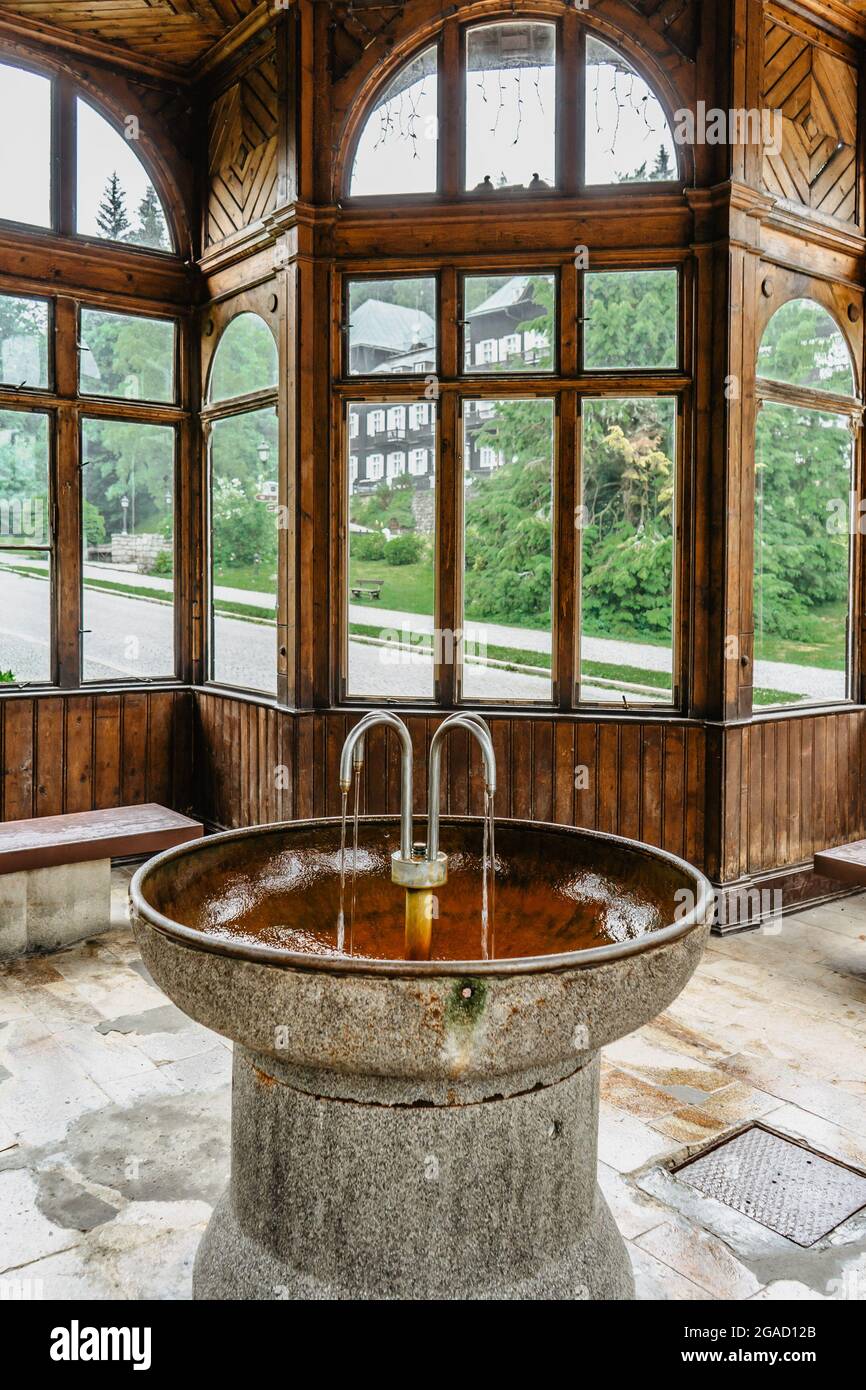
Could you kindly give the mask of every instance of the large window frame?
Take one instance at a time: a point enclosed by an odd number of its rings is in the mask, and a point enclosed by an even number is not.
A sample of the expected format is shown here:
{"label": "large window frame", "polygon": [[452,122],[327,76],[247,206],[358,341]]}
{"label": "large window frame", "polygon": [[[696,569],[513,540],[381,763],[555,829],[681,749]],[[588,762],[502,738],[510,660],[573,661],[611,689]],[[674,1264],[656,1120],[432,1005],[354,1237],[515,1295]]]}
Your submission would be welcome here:
{"label": "large window frame", "polygon": [[[181,681],[186,669],[186,637],[180,600],[181,575],[190,558],[182,547],[184,498],[180,462],[185,452],[190,418],[184,380],[188,330],[183,315],[162,311],[147,312],[141,305],[119,297],[102,298],[87,294],[51,295],[34,291],[33,297],[49,301],[49,388],[18,389],[0,385],[0,408],[45,414],[49,418],[52,603],[50,681],[11,683],[7,689],[81,689],[92,690],[169,684]],[[85,628],[83,618],[84,577],[82,545],[84,492],[83,425],[87,419],[170,426],[175,434],[173,484],[174,657],[172,670],[160,676],[122,676],[85,681],[83,677]],[[172,403],[156,404],[119,398],[87,396],[79,390],[80,337],[79,326],[82,309],[104,310],[124,315],[164,319],[175,324],[175,399]],[[10,292],[29,297],[29,286]]]}
{"label": "large window frame", "polygon": [[[380,206],[389,201],[401,205],[448,202],[496,204],[529,199],[543,203],[574,196],[604,196],[614,189],[639,194],[653,188],[668,192],[681,189],[685,176],[683,150],[678,148],[678,166],[671,181],[597,184],[586,182],[585,120],[587,107],[587,39],[597,32],[586,23],[579,8],[556,15],[542,9],[512,13],[503,5],[502,11],[471,17],[449,16],[432,40],[429,35],[392,65],[366,98],[345,147],[342,162],[338,166],[336,196],[348,206]],[[493,195],[466,187],[467,44],[471,30],[514,22],[548,24],[553,28],[556,46],[555,99],[557,114],[554,155],[556,172],[554,186],[530,191],[526,188],[498,189]],[[375,110],[375,100],[404,65],[432,46],[437,51],[438,111],[438,174],[436,191],[425,193],[355,195],[350,191],[356,154],[368,115]],[[672,132],[673,112],[667,96],[641,59],[640,52],[632,42],[627,48],[605,32],[597,35],[609,47],[619,52],[655,95]]]}
{"label": "large window frame", "polygon": [[[213,574],[213,427],[221,422],[272,408],[277,417],[279,434],[280,391],[280,365],[278,359],[277,380],[272,386],[214,401],[210,400],[214,368],[225,338],[235,321],[247,313],[258,318],[268,333],[272,332],[265,306],[254,297],[242,296],[240,300],[219,306],[219,313],[209,323],[210,343],[204,372],[206,388],[200,413],[205,464],[202,510],[204,541],[203,547],[204,589],[206,612],[204,666],[204,681],[213,688],[238,691],[255,698],[267,701],[279,700],[280,682],[279,652],[281,640],[279,611],[282,600],[279,576],[277,584],[274,653],[274,691],[221,681],[215,675],[215,625],[216,615]],[[282,473],[278,456],[277,463],[278,479]],[[278,559],[278,577],[282,566]]]}
{"label": "large window frame", "polygon": [[[850,432],[850,482],[849,503],[853,512],[848,519],[848,590],[845,641],[845,694],[840,698],[806,698],[801,701],[756,705],[752,701],[752,714],[769,718],[814,711],[821,708],[842,709],[860,702],[859,689],[862,675],[860,649],[857,634],[860,609],[860,573],[863,562],[863,523],[862,510],[853,515],[854,507],[862,509],[862,434],[864,414],[862,375],[850,342],[836,315],[825,301],[820,287],[814,286],[809,291],[801,288],[780,300],[773,299],[766,320],[760,325],[759,352],[771,322],[787,304],[800,301],[810,302],[833,323],[849,354],[855,395],[850,396],[812,386],[797,385],[757,375],[755,382],[756,397],[755,462],[757,466],[757,448],[760,413],[769,404],[804,409],[847,421]],[[754,574],[752,587],[753,631],[757,640]],[[757,561],[757,534],[755,530],[754,541],[755,565]],[[754,494],[757,498],[757,478],[755,474]]]}
{"label": "large window frame", "polygon": [[77,102],[80,97],[124,140],[120,118],[99,95],[63,69],[6,52],[0,46],[0,64],[30,72],[50,81],[51,131],[49,221],[47,226],[0,218],[0,229],[38,238],[65,237],[93,248],[116,248],[137,256],[156,256],[162,261],[178,259],[183,241],[176,199],[151,157],[152,150],[139,148],[133,152],[156,192],[165,221],[169,246],[163,249],[140,246],[133,242],[117,241],[80,232],[77,228],[78,176],[78,135]]}
{"label": "large window frame", "polygon": [[[690,494],[689,471],[693,384],[690,372],[693,271],[686,249],[640,259],[608,251],[592,256],[592,270],[676,269],[678,277],[677,335],[679,363],[675,369],[584,371],[582,363],[585,270],[578,270],[572,257],[527,252],[526,258],[455,256],[450,262],[426,260],[412,264],[412,273],[438,277],[440,374],[436,381],[438,415],[436,585],[434,623],[438,632],[463,632],[463,405],[472,400],[550,399],[554,402],[552,645],[551,699],[537,701],[463,698],[461,641],[455,642],[455,660],[436,663],[434,693],[431,701],[350,695],[347,684],[348,623],[348,477],[353,443],[348,432],[348,405],[418,400],[418,380],[390,377],[383,380],[343,376],[342,332],[337,333],[333,347],[334,385],[334,476],[340,481],[331,611],[341,616],[332,650],[338,701],[352,707],[367,704],[448,708],[480,706],[509,709],[616,712],[628,715],[676,714],[685,708],[690,558],[683,543],[684,522]],[[580,685],[580,602],[581,534],[575,520],[582,493],[581,412],[585,398],[672,397],[676,402],[673,598],[673,664],[671,699],[625,703],[616,694],[603,701],[582,699]],[[552,346],[556,370],[537,373],[463,373],[462,283],[466,275],[553,273],[557,281],[556,341]],[[333,321],[339,326],[350,280],[369,274],[369,262],[345,261],[335,276]],[[406,264],[381,260],[380,278],[407,272]],[[438,651],[447,654],[448,644],[440,641]]]}

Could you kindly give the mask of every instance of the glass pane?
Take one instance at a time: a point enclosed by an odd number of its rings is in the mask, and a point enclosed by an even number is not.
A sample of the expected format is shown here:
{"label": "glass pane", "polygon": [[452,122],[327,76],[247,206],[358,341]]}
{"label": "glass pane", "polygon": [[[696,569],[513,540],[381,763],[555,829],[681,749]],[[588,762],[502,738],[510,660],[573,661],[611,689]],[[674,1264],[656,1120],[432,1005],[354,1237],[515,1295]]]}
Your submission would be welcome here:
{"label": "glass pane", "polygon": [[829,313],[820,305],[809,299],[796,299],[786,303],[775,313],[765,331],[758,358],[758,375],[766,379],[854,396],[855,389],[851,357],[843,334]]}
{"label": "glass pane", "polygon": [[550,23],[510,22],[484,25],[470,30],[466,40],[466,190],[490,191],[512,188],[528,188],[533,191],[556,184],[556,28]]}
{"label": "glass pane", "polygon": [[273,335],[264,320],[254,313],[242,313],[232,320],[224,331],[215,353],[211,371],[210,402],[220,402],[240,396],[275,387],[278,379],[278,351]]}
{"label": "glass pane", "polygon": [[464,604],[463,695],[466,699],[544,701],[551,699],[553,502],[552,483],[555,417],[553,401],[545,400],[467,401],[463,410],[464,472]]}
{"label": "glass pane", "polygon": [[587,399],[583,407],[583,495],[578,520],[582,535],[581,660],[581,699],[620,704],[669,703],[672,699],[674,602],[674,538],[676,499],[676,402],[673,398]]}
{"label": "glass pane", "polygon": [[646,271],[624,271],[587,274],[585,280],[585,314],[584,365],[587,370],[675,369],[678,365],[678,272],[674,268]]}
{"label": "glass pane", "polygon": [[49,551],[7,550],[0,548],[0,692],[10,683],[38,682],[47,684],[51,679],[51,560]]}
{"label": "glass pane", "polygon": [[411,374],[424,375],[436,372],[436,280],[431,277],[376,280],[356,280],[349,282],[349,373],[353,375],[372,374]]}
{"label": "glass pane", "polygon": [[350,195],[355,196],[436,192],[438,182],[438,49],[430,47],[401,69],[379,95],[359,139],[351,178]]}
{"label": "glass pane", "polygon": [[0,383],[18,387],[45,388],[49,386],[49,306],[46,300],[0,295]]}
{"label": "glass pane", "polygon": [[464,284],[464,371],[474,373],[504,373],[553,371],[556,316],[556,276],[551,274],[512,276],[465,276]]}
{"label": "glass pane", "polygon": [[621,54],[593,37],[587,37],[586,121],[585,138],[586,183],[592,185],[678,180],[678,163],[675,142],[663,109],[652,89]]}
{"label": "glass pane", "polygon": [[211,454],[212,678],[222,683],[275,695],[277,686],[276,620],[279,512],[278,503],[278,438],[276,410],[270,408],[215,421],[211,437]]}
{"label": "glass pane", "polygon": [[33,548],[50,544],[49,471],[50,446],[49,421],[47,415],[0,409],[0,547],[20,546]]}
{"label": "glass pane", "polygon": [[83,493],[82,528],[83,605],[82,674],[84,681],[172,677],[175,672],[174,637],[174,472],[175,434],[171,427],[120,421],[85,420],[82,425]]}
{"label": "glass pane", "polygon": [[86,394],[156,402],[172,402],[175,398],[175,322],[83,309],[81,315],[79,358],[79,389]]}
{"label": "glass pane", "polygon": [[[51,130],[52,84],[48,78],[10,65],[0,64],[0,171],[0,218],[42,227],[51,226]],[[9,138],[9,132],[18,132],[19,139]]]}
{"label": "glass pane", "polygon": [[375,697],[432,699],[434,689],[435,536],[437,417],[432,401],[385,404],[351,404],[348,408],[349,456],[349,526],[348,549],[349,600],[348,694]]}
{"label": "glass pane", "polygon": [[847,623],[849,600],[850,548],[849,496],[852,484],[853,442],[846,417],[767,401],[759,413],[756,438],[755,603],[754,704],[758,706],[845,699],[847,694]]}
{"label": "glass pane", "polygon": [[172,250],[167,220],[156,190],[145,168],[134,149],[134,141],[126,138],[89,104],[79,98],[77,102],[78,158],[77,183],[77,230],[80,234],[164,251]]}

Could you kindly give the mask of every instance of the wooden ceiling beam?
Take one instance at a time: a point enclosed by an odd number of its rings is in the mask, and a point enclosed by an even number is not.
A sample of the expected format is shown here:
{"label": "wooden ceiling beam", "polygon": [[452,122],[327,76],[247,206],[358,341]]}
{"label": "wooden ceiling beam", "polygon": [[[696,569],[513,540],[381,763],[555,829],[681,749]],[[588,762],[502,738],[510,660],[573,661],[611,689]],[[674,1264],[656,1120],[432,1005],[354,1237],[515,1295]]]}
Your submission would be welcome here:
{"label": "wooden ceiling beam", "polygon": [[230,30],[205,53],[192,68],[191,75],[193,81],[197,82],[208,76],[228,61],[251,39],[272,23],[277,14],[270,0],[263,0],[243,19]]}
{"label": "wooden ceiling beam", "polygon": [[[193,64],[184,64],[135,50],[122,42],[114,43],[105,37],[55,24],[8,8],[0,2],[0,37],[56,48],[145,77],[173,84],[198,82],[231,60],[248,42],[269,25],[278,14],[270,0],[263,0],[243,18],[226,31],[226,19],[210,0],[170,0],[174,13],[185,20],[195,21],[211,35],[220,35]],[[157,8],[147,7],[136,25],[136,34],[163,34],[167,43],[171,46],[172,34],[160,20]],[[124,36],[123,22],[102,14],[101,25],[103,30],[116,31],[119,40]]]}
{"label": "wooden ceiling beam", "polygon": [[91,35],[79,33],[36,19],[26,18],[10,11],[0,4],[0,37],[41,44],[60,49],[107,64],[114,68],[121,67],[140,75],[158,79],[175,84],[189,80],[188,74],[183,68],[160,59],[145,56],[127,48],[113,45]]}

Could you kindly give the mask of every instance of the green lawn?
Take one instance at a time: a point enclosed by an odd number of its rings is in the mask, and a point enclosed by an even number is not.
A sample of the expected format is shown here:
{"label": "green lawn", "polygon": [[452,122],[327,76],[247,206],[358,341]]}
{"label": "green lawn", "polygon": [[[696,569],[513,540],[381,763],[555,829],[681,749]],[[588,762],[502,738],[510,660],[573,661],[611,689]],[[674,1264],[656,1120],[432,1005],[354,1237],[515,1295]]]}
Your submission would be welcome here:
{"label": "green lawn", "polygon": [[761,639],[756,630],[755,659],[844,671],[846,663],[846,626],[847,608],[844,602],[815,610],[805,621],[802,639],[796,640],[770,635]]}
{"label": "green lawn", "polygon": [[434,610],[434,572],[430,562],[399,566],[390,566],[384,560],[374,561],[352,559],[350,565],[350,585],[367,585],[373,580],[384,582],[379,601],[351,598],[351,604],[359,604],[372,609],[393,609],[423,615],[432,615]]}
{"label": "green lawn", "polygon": [[233,567],[215,564],[213,574],[215,584],[221,586],[259,592],[266,592],[276,587],[276,573],[275,569],[268,573],[268,568],[263,566]]}

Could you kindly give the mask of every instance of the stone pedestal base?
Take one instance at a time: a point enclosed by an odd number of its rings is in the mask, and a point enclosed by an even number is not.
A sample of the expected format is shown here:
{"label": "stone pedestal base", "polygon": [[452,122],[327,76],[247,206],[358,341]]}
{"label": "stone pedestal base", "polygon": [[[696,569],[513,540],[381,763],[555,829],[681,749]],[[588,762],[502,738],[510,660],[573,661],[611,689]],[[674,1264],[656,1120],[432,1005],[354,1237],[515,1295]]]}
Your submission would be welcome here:
{"label": "stone pedestal base", "polygon": [[321,1094],[335,1085],[334,1072],[319,1089],[273,1060],[235,1045],[231,1182],[206,1231],[194,1265],[194,1297],[202,1299],[625,1299],[633,1297],[632,1271],[625,1247],[597,1185],[598,1056],[563,1080],[526,1093],[453,1105],[372,1103],[358,1095],[337,1099]]}
{"label": "stone pedestal base", "polygon": [[0,876],[0,959],[8,959],[33,951],[57,949],[108,929],[110,920],[111,860],[104,860],[23,871]]}

